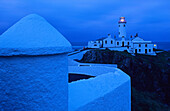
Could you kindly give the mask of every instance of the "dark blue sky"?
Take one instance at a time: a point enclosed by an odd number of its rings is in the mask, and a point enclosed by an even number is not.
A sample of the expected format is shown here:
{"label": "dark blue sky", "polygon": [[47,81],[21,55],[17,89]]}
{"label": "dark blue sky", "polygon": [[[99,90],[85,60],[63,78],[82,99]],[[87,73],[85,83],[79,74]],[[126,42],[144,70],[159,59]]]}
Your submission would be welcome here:
{"label": "dark blue sky", "polygon": [[57,29],[69,40],[73,42],[83,42],[107,36],[108,32],[114,35],[118,35],[118,26],[117,22],[118,22],[120,16],[125,16],[127,21],[127,32],[128,36],[133,35],[138,32],[140,37],[144,38],[146,40],[151,40],[155,42],[159,41],[166,42],[166,41],[170,42],[170,0],[0,0],[0,34],[1,34],[12,25],[20,19],[25,16],[32,13],[36,13],[42,16],[47,20]]}

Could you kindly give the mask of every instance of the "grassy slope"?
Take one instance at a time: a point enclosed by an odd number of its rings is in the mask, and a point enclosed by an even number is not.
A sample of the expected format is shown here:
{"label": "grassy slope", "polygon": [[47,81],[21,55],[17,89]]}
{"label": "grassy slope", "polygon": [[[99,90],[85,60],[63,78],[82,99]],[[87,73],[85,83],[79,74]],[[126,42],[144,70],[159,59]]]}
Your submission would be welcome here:
{"label": "grassy slope", "polygon": [[139,91],[132,87],[132,111],[170,111],[170,107],[168,110],[168,106],[163,104],[157,99],[157,95],[154,93],[143,91]]}
{"label": "grassy slope", "polygon": [[[133,56],[126,52],[119,52],[117,51],[103,50],[96,49],[90,52],[85,55],[86,57],[81,60],[81,62],[103,63],[114,63],[118,64],[118,67],[131,76],[132,80],[132,110],[135,111],[169,111],[168,106],[163,103],[162,103],[160,95],[156,92],[157,88],[162,87],[167,90],[168,86],[168,82],[164,82],[163,77],[166,81],[168,77],[167,77],[161,74],[169,75],[167,73],[169,71],[170,57],[170,52],[163,52],[156,55],[158,56],[143,55],[137,54],[139,55]],[[153,89],[154,84],[159,85],[154,88]],[[115,60],[119,60],[117,61],[115,63]],[[117,57],[117,55],[119,56],[121,57]],[[129,60],[131,61],[126,61]],[[166,73],[162,73],[163,72],[164,72]],[[142,89],[144,90],[139,90]]]}

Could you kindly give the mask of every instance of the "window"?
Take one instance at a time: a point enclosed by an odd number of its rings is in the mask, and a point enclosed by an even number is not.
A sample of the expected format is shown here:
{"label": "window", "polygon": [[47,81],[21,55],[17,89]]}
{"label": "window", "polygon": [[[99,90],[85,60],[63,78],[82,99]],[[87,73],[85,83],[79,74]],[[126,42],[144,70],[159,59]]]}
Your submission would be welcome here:
{"label": "window", "polygon": [[151,49],[149,49],[149,52],[151,52]]}
{"label": "window", "polygon": [[119,34],[120,36],[120,31]]}
{"label": "window", "polygon": [[124,36],[121,37],[124,38]]}
{"label": "window", "polygon": [[105,44],[107,44],[107,40],[106,39]]}
{"label": "window", "polygon": [[113,41],[111,39],[111,44],[113,44]]}
{"label": "window", "polygon": [[129,46],[129,41],[128,44]]}
{"label": "window", "polygon": [[147,47],[147,44],[145,44],[145,47]]}
{"label": "window", "polygon": [[119,26],[120,28],[120,25]]}
{"label": "window", "polygon": [[125,25],[124,26],[125,28]]}
{"label": "window", "polygon": [[141,44],[139,44],[139,47],[141,47]]}
{"label": "window", "polygon": [[94,44],[94,46],[97,46],[97,44]]}
{"label": "window", "polygon": [[139,52],[141,52],[141,49],[139,49]]}
{"label": "window", "polygon": [[117,42],[117,45],[119,45],[119,42]]}

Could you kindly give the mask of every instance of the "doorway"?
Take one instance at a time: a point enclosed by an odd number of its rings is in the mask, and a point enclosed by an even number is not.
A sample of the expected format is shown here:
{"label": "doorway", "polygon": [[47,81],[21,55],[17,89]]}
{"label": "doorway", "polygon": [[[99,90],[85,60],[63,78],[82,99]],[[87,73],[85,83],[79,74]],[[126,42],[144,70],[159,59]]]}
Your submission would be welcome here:
{"label": "doorway", "polygon": [[147,49],[145,49],[145,54],[147,54]]}
{"label": "doorway", "polygon": [[137,54],[137,49],[135,49],[135,54]]}
{"label": "doorway", "polygon": [[124,40],[122,43],[122,47],[124,47]]}

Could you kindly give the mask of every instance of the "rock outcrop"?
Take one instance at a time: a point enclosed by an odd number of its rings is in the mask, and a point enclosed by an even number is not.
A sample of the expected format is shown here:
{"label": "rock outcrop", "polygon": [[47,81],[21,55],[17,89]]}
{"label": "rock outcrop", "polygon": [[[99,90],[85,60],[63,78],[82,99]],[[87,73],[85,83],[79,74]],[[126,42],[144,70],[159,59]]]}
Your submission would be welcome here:
{"label": "rock outcrop", "polygon": [[[164,104],[166,104],[165,106],[169,105],[169,94],[170,88],[168,85],[168,81],[170,69],[170,52],[163,52],[156,55],[158,56],[141,55],[137,55],[133,56],[126,52],[111,51],[106,49],[107,50],[100,50],[96,49],[98,50],[92,50],[85,53],[83,57],[79,62],[92,63],[117,64],[119,68],[129,75],[131,76],[132,82],[132,87],[139,91],[152,93],[157,96],[154,97],[156,98],[152,98],[156,101],[160,101]],[[132,93],[132,98],[133,98],[133,91]],[[132,99],[132,103],[133,103],[133,99]]]}

